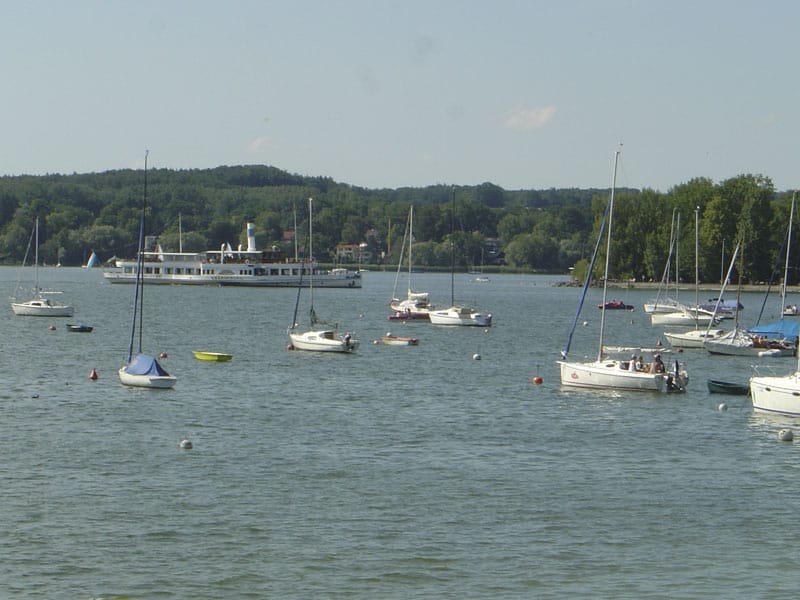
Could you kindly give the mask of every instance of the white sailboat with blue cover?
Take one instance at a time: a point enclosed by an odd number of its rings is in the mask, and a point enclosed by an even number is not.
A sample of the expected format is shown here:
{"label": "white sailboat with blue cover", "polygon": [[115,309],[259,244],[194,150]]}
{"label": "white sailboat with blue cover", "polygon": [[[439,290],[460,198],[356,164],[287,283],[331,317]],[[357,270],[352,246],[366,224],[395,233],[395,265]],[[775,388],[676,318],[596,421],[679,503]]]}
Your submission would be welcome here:
{"label": "white sailboat with blue cover", "polygon": [[[144,190],[139,233],[137,276],[134,289],[134,294],[129,349],[126,364],[118,370],[118,376],[121,383],[125,386],[151,388],[172,388],[176,383],[177,379],[163,368],[155,357],[142,351],[143,316],[144,297],[143,266],[143,252],[145,225],[145,216],[147,192],[147,155],[146,153],[144,171]],[[134,355],[134,342],[138,338],[137,350]]]}

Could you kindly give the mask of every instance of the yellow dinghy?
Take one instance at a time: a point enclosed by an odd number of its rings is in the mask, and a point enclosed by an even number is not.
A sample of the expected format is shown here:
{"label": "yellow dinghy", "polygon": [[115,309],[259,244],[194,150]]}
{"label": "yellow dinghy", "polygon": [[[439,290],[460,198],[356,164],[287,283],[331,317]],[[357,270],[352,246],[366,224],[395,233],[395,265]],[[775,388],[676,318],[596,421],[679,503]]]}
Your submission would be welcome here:
{"label": "yellow dinghy", "polygon": [[232,360],[233,356],[232,354],[204,351],[193,351],[194,357],[199,360],[211,362],[227,362]]}

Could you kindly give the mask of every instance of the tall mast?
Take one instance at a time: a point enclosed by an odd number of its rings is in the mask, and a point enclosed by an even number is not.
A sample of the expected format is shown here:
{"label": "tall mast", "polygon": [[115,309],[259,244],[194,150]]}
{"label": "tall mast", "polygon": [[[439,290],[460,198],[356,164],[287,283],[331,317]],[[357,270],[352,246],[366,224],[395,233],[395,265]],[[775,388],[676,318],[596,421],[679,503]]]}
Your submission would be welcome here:
{"label": "tall mast", "polygon": [[613,206],[614,202],[616,181],[617,168],[620,151],[616,150],[614,156],[614,162],[611,192],[609,201],[608,218],[607,243],[604,277],[600,330],[598,356],[596,360],[601,361],[603,357],[603,343],[605,320],[607,293],[607,284],[609,271],[611,247],[612,233]]}

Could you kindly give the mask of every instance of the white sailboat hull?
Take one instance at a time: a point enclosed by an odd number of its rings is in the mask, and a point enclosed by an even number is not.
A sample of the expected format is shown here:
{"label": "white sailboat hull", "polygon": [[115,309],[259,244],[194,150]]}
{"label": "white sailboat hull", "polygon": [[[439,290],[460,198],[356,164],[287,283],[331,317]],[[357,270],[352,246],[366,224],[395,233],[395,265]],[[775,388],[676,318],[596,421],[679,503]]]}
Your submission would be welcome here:
{"label": "white sailboat hull", "polygon": [[575,362],[559,361],[561,376],[561,384],[565,386],[587,388],[662,392],[667,391],[667,375],[663,373],[653,373],[630,371],[624,368],[621,361],[609,359],[584,363]]}
{"label": "white sailboat hull", "polygon": [[132,387],[167,389],[175,386],[177,380],[175,376],[169,375],[164,376],[156,375],[138,375],[127,372],[127,366],[124,366],[118,370],[118,376],[121,384]]}
{"label": "white sailboat hull", "polygon": [[754,412],[767,413],[795,416],[800,416],[800,371],[790,375],[781,377],[773,376],[755,376],[750,379],[750,390]]}
{"label": "white sailboat hull", "polygon": [[682,310],[666,313],[654,312],[650,314],[652,325],[685,326],[707,326],[716,321],[713,315],[700,311],[697,315],[692,309],[687,310]]}
{"label": "white sailboat hull", "polygon": [[15,315],[22,316],[59,317],[71,317],[74,313],[74,307],[67,305],[55,305],[51,303],[46,299],[35,299],[25,302],[10,304]]}
{"label": "white sailboat hull", "polygon": [[313,330],[299,333],[289,332],[289,337],[291,344],[294,349],[307,351],[349,353],[355,351],[358,345],[358,341],[352,339],[348,336],[341,337],[336,335],[334,331],[330,330]]}
{"label": "white sailboat hull", "polygon": [[492,318],[491,314],[486,315],[468,308],[462,307],[454,306],[447,309],[431,311],[428,313],[431,324],[458,326],[471,326],[490,327]]}
{"label": "white sailboat hull", "polygon": [[779,357],[796,355],[796,346],[786,340],[779,340],[757,343],[754,337],[740,330],[735,330],[727,334],[715,339],[705,341],[704,346],[709,353],[724,355],[760,357],[774,356]]}
{"label": "white sailboat hull", "polygon": [[725,334],[724,330],[720,329],[711,329],[707,330],[704,329],[700,330],[693,330],[679,333],[669,332],[663,333],[671,346],[682,348],[704,348],[704,343],[708,340],[713,340],[719,338]]}

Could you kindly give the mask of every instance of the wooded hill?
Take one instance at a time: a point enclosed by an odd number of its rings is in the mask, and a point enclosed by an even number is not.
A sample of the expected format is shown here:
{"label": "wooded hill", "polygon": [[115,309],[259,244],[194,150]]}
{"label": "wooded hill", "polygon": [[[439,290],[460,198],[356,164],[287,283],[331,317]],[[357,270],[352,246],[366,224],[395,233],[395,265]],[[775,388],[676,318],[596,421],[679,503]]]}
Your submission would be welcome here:
{"label": "wooded hill", "polygon": [[[283,235],[294,228],[295,208],[299,240],[304,241],[307,228],[307,198],[314,197],[315,258],[332,263],[337,243],[364,244],[378,264],[397,265],[410,204],[414,205],[414,263],[420,267],[449,265],[451,241],[460,267],[478,267],[485,258],[486,239],[497,238],[503,263],[518,269],[564,273],[591,255],[609,190],[593,189],[507,190],[487,182],[477,186],[434,185],[422,188],[367,189],[336,182],[329,178],[295,175],[270,166],[250,165],[198,170],[148,169],[147,232],[156,236],[164,250],[178,251],[179,227],[184,252],[218,248],[222,243],[244,244],[245,222],[255,222],[258,247],[281,246],[291,255],[293,245]],[[709,179],[696,179],[663,193],[651,190],[617,189],[611,271],[615,278],[661,279],[668,254],[674,214],[680,217],[680,255],[681,279],[694,280],[694,219],[698,206],[701,281],[718,281],[723,263],[723,239],[729,255],[738,238],[746,239],[744,275],[751,281],[767,281],[782,250],[788,227],[791,193],[776,193],[770,179],[759,175],[744,175],[715,184]],[[134,257],[145,173],[139,170],[116,170],[103,173],[0,177],[0,263],[19,264],[24,257],[36,216],[40,218],[40,260],[49,264],[80,265],[94,249],[102,262],[112,257]],[[800,259],[800,250],[792,249],[792,255]],[[450,217],[455,193],[455,214]],[[789,281],[798,278],[794,269]]]}

